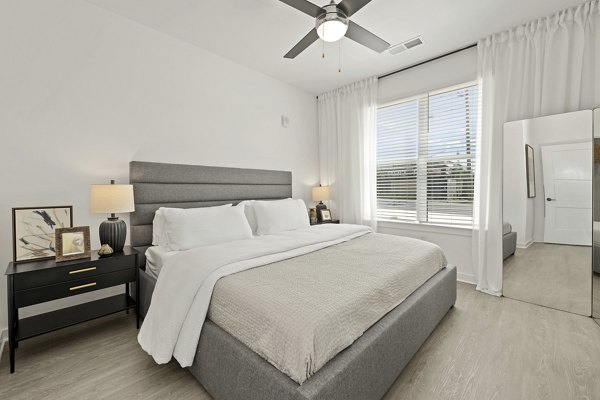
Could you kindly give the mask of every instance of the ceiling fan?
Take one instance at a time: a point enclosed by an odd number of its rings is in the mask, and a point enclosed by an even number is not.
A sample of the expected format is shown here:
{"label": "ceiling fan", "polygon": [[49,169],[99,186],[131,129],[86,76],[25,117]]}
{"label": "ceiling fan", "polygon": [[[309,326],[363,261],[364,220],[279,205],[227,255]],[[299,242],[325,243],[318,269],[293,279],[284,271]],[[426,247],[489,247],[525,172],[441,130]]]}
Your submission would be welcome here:
{"label": "ceiling fan", "polygon": [[342,0],[338,5],[333,1],[324,7],[320,7],[306,0],[279,0],[282,2],[315,18],[316,20],[316,26],[289,51],[283,58],[293,59],[319,38],[328,42],[334,42],[339,40],[345,36],[379,53],[381,53],[389,48],[390,44],[352,21],[348,19],[372,0]]}

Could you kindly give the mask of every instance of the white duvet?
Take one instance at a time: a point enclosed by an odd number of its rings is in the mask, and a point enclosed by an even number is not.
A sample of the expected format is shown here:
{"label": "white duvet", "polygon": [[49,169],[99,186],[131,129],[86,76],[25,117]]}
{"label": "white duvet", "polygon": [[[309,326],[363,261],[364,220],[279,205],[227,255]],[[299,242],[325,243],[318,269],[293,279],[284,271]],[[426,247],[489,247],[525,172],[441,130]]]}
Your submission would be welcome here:
{"label": "white duvet", "polygon": [[338,225],[328,224],[318,226],[221,244],[202,247],[175,254],[166,261],[159,275],[150,306],[138,336],[138,341],[143,349],[159,364],[168,363],[173,356],[183,368],[193,364],[203,324],[206,317],[215,283],[222,277],[249,269],[305,254],[349,240],[371,232],[371,228],[355,225]]}

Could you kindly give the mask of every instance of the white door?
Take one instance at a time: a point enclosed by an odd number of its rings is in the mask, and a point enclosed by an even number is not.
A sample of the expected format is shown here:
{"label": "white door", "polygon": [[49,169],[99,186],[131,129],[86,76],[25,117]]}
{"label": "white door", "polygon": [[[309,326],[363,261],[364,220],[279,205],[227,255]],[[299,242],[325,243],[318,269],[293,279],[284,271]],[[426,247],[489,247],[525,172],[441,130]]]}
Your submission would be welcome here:
{"label": "white door", "polygon": [[545,204],[545,214],[544,241],[551,243],[592,246],[592,230],[591,226],[592,216],[592,142],[570,144],[541,146],[542,158]]}

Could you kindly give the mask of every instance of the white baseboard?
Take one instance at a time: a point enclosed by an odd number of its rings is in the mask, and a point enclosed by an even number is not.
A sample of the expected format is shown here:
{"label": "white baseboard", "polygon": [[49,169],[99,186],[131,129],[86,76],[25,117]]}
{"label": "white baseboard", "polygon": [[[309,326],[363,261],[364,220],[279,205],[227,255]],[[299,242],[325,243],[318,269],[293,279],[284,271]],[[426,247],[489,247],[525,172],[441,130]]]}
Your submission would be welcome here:
{"label": "white baseboard", "polygon": [[535,242],[532,240],[530,240],[523,244],[517,244],[516,247],[521,249],[525,249],[527,248]]}
{"label": "white baseboard", "polygon": [[3,349],[8,340],[8,329],[6,328],[0,331],[0,361],[1,361],[3,353]]}
{"label": "white baseboard", "polygon": [[457,275],[457,281],[470,284],[476,284],[475,276],[473,274],[469,274],[458,272]]}

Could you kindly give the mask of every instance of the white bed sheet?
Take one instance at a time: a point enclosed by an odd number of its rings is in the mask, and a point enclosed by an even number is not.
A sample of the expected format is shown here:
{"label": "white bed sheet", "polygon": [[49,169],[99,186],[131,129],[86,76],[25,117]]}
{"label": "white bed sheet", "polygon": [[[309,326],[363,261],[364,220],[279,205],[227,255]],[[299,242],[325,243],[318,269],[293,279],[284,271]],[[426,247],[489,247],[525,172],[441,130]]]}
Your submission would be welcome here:
{"label": "white bed sheet", "polygon": [[168,259],[179,252],[175,251],[169,251],[166,247],[162,246],[152,246],[147,249],[145,254],[146,258],[146,273],[156,279],[157,279],[163,266]]}

